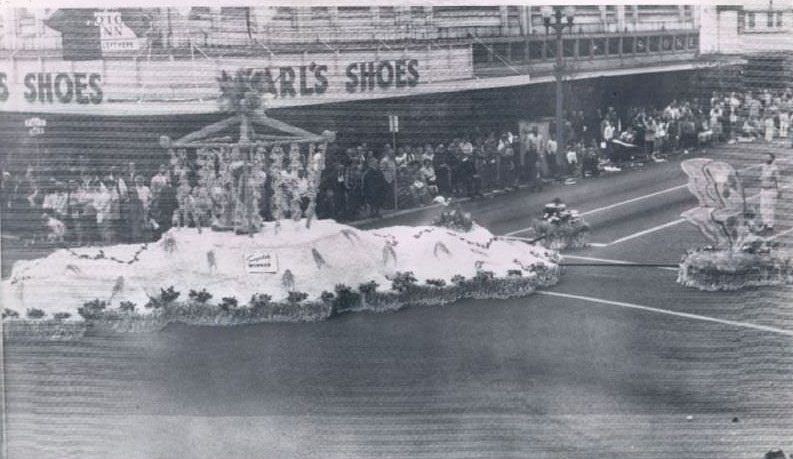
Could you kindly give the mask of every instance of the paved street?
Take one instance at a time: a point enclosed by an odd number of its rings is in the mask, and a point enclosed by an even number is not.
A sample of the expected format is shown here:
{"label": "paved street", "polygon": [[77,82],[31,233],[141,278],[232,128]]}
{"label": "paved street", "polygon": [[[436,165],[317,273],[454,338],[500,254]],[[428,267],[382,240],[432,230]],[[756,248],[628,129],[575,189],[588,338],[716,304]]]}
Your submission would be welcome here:
{"label": "paved street", "polygon": [[[568,266],[559,284],[529,297],[505,301],[468,301],[449,306],[414,308],[387,314],[350,314],[319,324],[270,324],[232,328],[194,328],[174,326],[159,334],[124,338],[92,337],[63,349],[39,343],[7,343],[9,402],[10,449],[21,457],[82,457],[84,430],[74,427],[90,420],[92,433],[122,429],[123,435],[108,436],[112,449],[94,448],[106,457],[375,457],[463,457],[758,458],[773,447],[793,448],[793,311],[790,287],[727,293],[706,293],[676,285],[676,271],[659,267],[616,266],[621,262],[675,265],[685,249],[707,243],[692,225],[679,221],[681,212],[696,204],[676,160],[566,186],[557,184],[536,195],[525,191],[464,203],[478,222],[497,234],[521,237],[543,204],[557,196],[582,213],[592,227],[593,247],[565,253],[565,263],[604,263],[608,266]],[[728,160],[743,172],[748,197],[756,193],[757,166],[765,146],[727,145],[706,155]],[[52,430],[37,435],[56,435],[60,450],[30,450],[35,435],[16,435],[44,418],[57,420]],[[80,390],[81,401],[101,401],[76,414],[45,403],[55,386],[60,397]],[[782,221],[776,230],[780,241],[793,241],[791,191],[787,190],[777,211]],[[437,207],[382,220],[371,225],[427,224],[438,211]],[[777,146],[784,177],[791,177],[791,152]],[[237,448],[230,452],[220,439],[232,439]],[[87,362],[93,371],[73,372]],[[52,357],[67,352],[68,363]]]}

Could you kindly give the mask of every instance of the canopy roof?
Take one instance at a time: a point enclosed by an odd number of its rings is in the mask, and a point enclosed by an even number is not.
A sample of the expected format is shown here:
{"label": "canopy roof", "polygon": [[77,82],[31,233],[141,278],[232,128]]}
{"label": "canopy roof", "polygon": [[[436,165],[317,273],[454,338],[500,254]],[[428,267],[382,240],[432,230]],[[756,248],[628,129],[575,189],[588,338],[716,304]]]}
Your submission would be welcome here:
{"label": "canopy roof", "polygon": [[269,117],[263,113],[251,113],[249,114],[238,114],[209,125],[172,142],[168,138],[166,148],[191,148],[216,147],[240,145],[263,146],[281,144],[321,142],[331,142],[335,140],[335,133],[326,130],[321,134],[316,134]]}

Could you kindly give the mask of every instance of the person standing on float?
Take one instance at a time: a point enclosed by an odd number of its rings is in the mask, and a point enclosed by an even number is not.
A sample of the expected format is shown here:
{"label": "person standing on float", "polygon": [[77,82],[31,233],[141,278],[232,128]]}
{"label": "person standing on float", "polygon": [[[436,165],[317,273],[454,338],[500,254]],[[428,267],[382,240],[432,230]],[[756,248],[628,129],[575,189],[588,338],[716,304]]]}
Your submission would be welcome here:
{"label": "person standing on float", "polygon": [[768,231],[773,231],[775,222],[775,210],[777,201],[781,196],[781,191],[779,183],[779,170],[775,163],[775,155],[772,153],[767,153],[767,161],[762,167],[761,174],[760,207],[761,219],[764,229]]}

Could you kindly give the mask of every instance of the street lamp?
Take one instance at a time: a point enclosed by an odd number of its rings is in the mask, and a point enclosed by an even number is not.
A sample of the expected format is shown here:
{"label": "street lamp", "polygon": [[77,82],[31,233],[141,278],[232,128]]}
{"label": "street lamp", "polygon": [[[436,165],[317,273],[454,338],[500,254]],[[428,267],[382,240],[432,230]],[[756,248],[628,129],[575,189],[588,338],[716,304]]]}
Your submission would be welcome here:
{"label": "street lamp", "polygon": [[546,34],[550,34],[551,28],[556,36],[557,47],[556,54],[556,62],[554,66],[554,72],[556,83],[556,110],[555,114],[556,122],[556,130],[557,150],[556,154],[557,165],[561,168],[564,163],[564,155],[563,150],[565,146],[564,139],[563,98],[563,89],[562,84],[564,72],[563,49],[563,33],[565,28],[568,27],[572,30],[575,12],[575,8],[571,6],[562,8],[558,7],[544,6],[541,10],[544,25],[546,30]]}

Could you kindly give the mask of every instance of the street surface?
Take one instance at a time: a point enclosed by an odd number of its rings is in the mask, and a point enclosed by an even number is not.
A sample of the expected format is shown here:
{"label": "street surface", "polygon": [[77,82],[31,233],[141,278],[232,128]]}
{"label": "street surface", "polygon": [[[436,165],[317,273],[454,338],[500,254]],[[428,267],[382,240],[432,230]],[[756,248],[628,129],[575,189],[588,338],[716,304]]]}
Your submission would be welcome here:
{"label": "street surface", "polygon": [[[583,214],[592,227],[592,247],[564,253],[564,263],[604,266],[567,266],[559,284],[528,297],[504,301],[467,301],[443,307],[412,308],[388,314],[351,313],[323,323],[271,324],[231,328],[170,327],[157,335],[114,337],[94,336],[77,343],[6,342],[9,457],[212,457],[335,458],[462,457],[723,458],[760,458],[770,448],[793,450],[793,290],[790,286],[728,293],[707,293],[677,285],[674,268],[619,266],[624,263],[675,265],[686,249],[707,244],[694,226],[680,220],[680,213],[696,204],[677,160],[565,185],[553,185],[540,193],[518,192],[464,203],[476,220],[496,234],[522,237],[545,203],[557,196]],[[727,160],[740,170],[750,197],[757,193],[758,168],[767,147],[776,151],[784,179],[791,177],[792,152],[781,145],[724,145],[708,151],[706,156]],[[793,239],[793,190],[787,189],[778,208],[777,238],[789,244]],[[440,210],[433,208],[377,221],[368,225],[428,224]]]}

